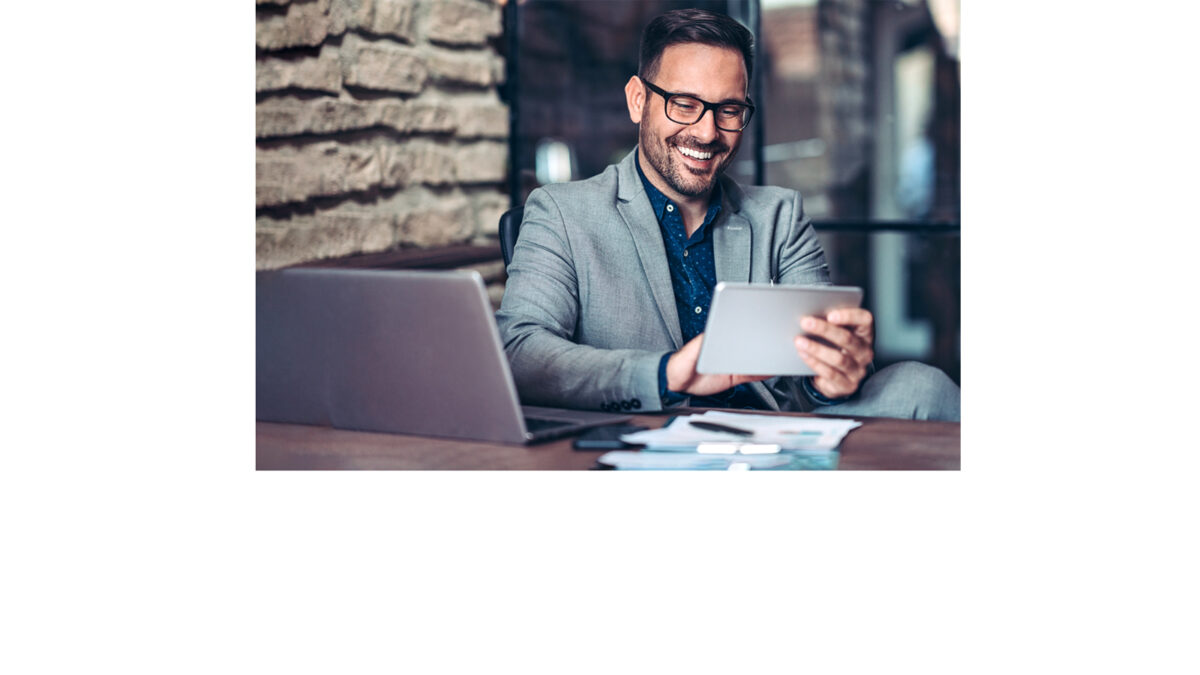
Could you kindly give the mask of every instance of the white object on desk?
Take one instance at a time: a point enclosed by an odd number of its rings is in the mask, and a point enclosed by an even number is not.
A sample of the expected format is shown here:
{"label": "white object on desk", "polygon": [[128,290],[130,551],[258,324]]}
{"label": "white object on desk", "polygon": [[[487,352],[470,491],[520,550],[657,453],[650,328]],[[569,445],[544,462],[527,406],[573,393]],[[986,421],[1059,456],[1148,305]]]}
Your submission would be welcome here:
{"label": "white object on desk", "polygon": [[[828,452],[836,449],[847,434],[863,423],[853,419],[814,417],[775,416],[710,410],[702,414],[676,418],[668,425],[659,429],[647,430],[621,436],[621,440],[627,443],[645,445],[647,450],[686,452],[697,452],[701,444],[720,444],[724,446],[763,445],[778,445],[781,450],[796,452]],[[689,424],[693,419],[727,424],[753,432],[752,436],[740,436],[730,433],[701,429]]]}

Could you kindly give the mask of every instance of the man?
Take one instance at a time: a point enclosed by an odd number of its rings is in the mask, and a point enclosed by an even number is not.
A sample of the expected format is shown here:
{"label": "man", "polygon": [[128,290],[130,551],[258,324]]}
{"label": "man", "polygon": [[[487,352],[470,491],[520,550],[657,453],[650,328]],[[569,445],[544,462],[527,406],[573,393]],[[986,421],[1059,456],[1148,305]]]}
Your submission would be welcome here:
{"label": "man", "polygon": [[623,161],[588,180],[543,186],[529,195],[497,321],[523,402],[560,407],[652,411],[678,405],[797,410],[836,414],[958,420],[959,389],[939,370],[909,361],[872,373],[874,317],[866,309],[840,309],[825,317],[804,317],[801,328],[826,339],[832,347],[796,336],[796,350],[817,375],[806,378],[700,374],[695,371],[709,305],[717,281],[829,285],[828,265],[797,192],[775,187],[743,187],[722,174],[736,154],[754,106],[747,95],[753,64],[753,37],[729,16],[690,9],[670,12],[652,20],[643,34],[638,75],[629,79],[624,91],[631,120],[639,125],[639,145]]}

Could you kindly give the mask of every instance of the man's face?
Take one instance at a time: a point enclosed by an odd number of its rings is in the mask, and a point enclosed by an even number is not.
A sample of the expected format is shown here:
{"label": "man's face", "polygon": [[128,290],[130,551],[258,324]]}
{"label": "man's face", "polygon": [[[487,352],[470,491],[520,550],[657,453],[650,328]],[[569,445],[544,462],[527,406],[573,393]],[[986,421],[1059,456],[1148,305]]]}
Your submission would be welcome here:
{"label": "man's face", "polygon": [[[691,125],[677,124],[666,117],[663,97],[646,89],[636,77],[625,87],[631,116],[639,125],[639,145],[643,169],[654,184],[678,202],[707,195],[721,172],[731,163],[741,142],[741,132],[720,131],[715,125],[713,111],[706,111],[701,120]],[[739,51],[698,44],[681,44],[667,47],[663,52],[658,71],[650,80],[667,92],[693,95],[708,102],[745,101],[747,78],[742,57]]]}

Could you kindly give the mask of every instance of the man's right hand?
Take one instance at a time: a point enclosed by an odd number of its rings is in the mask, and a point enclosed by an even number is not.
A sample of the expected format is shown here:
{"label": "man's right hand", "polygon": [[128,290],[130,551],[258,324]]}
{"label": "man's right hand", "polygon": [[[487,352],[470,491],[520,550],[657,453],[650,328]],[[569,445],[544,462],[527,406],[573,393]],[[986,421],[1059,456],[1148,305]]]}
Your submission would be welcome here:
{"label": "man's right hand", "polygon": [[700,334],[691,340],[668,358],[666,371],[667,377],[667,386],[670,391],[698,396],[707,396],[721,392],[743,383],[768,379],[771,375],[724,375],[700,374],[695,371],[704,335]]}

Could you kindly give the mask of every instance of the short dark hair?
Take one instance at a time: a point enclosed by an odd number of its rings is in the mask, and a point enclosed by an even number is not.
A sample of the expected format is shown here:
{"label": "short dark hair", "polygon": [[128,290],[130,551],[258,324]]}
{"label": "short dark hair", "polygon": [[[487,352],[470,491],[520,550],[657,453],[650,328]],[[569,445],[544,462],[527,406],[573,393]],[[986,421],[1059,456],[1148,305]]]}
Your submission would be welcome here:
{"label": "short dark hair", "polygon": [[742,54],[746,68],[748,84],[753,71],[754,51],[754,38],[748,29],[729,16],[701,9],[682,9],[667,12],[653,19],[644,29],[641,42],[638,75],[644,79],[652,79],[657,73],[662,54],[667,47],[675,44],[698,43],[737,50]]}

